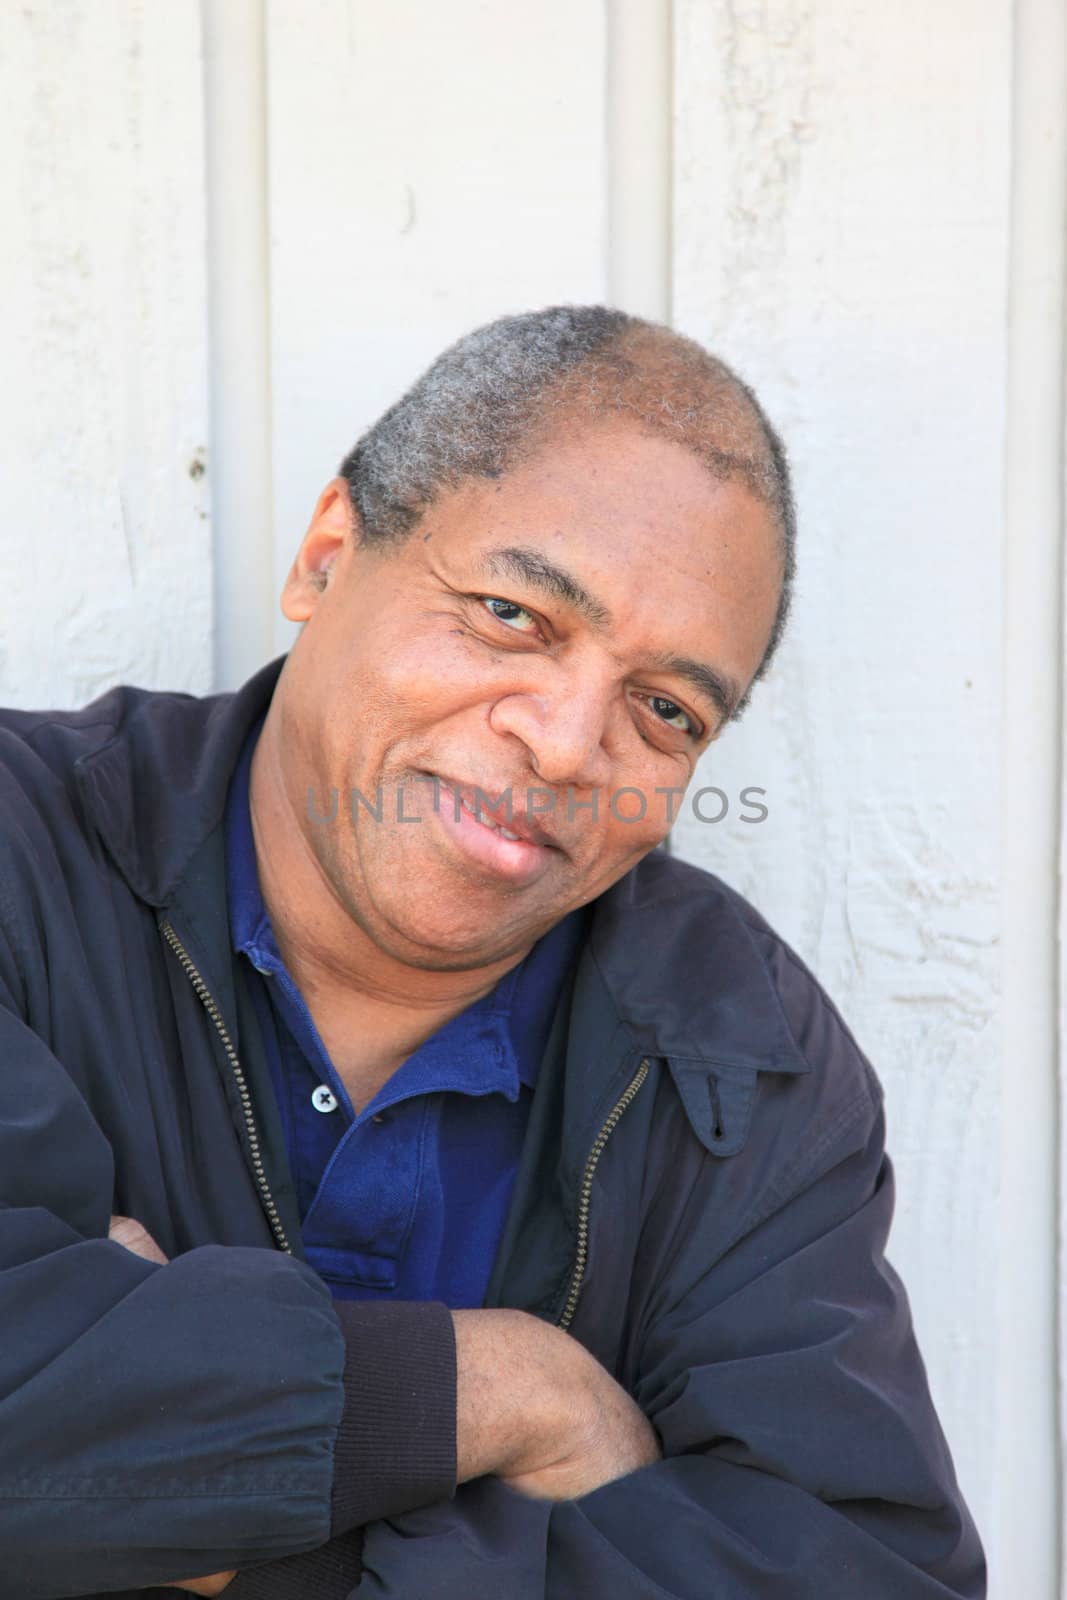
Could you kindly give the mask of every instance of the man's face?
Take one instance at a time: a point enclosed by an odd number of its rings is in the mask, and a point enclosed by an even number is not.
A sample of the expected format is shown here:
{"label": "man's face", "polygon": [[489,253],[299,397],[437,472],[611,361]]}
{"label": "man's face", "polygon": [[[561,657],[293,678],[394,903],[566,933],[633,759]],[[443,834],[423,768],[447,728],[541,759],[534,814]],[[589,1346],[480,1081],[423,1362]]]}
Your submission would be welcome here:
{"label": "man's face", "polygon": [[[616,423],[578,430],[498,481],[473,480],[439,499],[404,543],[381,549],[354,541],[341,480],[325,490],[286,587],[284,610],[305,625],[290,654],[276,697],[286,792],[326,888],[384,952],[422,968],[472,968],[520,954],[566,913],[600,894],[665,837],[699,757],[723,725],[715,681],[744,692],[759,664],[775,617],[780,572],[776,531],[767,510],[740,484],[716,482],[688,450]],[[370,814],[381,790],[382,821]]]}

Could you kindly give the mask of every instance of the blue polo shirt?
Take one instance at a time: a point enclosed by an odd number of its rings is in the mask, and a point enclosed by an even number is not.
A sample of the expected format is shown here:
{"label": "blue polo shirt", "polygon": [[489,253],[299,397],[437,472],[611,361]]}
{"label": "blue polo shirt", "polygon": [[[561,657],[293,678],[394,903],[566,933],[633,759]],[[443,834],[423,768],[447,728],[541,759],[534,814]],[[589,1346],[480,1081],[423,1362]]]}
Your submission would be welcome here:
{"label": "blue polo shirt", "polygon": [[445,1024],[408,1058],[357,1116],[303,998],[279,954],[259,885],[249,806],[249,765],[261,722],[249,736],[231,783],[226,814],[227,886],[233,948],[244,961],[270,1065],[300,1211],[306,1259],[340,1299],[440,1300],[455,1308],[481,1306],[507,1213],[537,1073],[557,1003],[576,959],[586,925],[586,907],[572,913],[550,930],[492,991]]}

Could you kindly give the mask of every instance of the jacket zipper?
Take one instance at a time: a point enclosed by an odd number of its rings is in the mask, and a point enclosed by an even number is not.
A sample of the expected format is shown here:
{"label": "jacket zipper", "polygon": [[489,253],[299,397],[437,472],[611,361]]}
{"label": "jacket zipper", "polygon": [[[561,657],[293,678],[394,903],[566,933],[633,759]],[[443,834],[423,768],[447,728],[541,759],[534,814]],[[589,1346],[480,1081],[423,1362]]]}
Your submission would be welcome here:
{"label": "jacket zipper", "polygon": [[575,1313],[580,1295],[588,1256],[589,1217],[593,1179],[600,1158],[613,1131],[644,1083],[650,1068],[649,1060],[644,1057],[628,1086],[604,1122],[591,1148],[585,1164],[579,1194],[575,1262],[563,1312],[557,1320],[557,1325],[566,1331]]}
{"label": "jacket zipper", "polygon": [[[169,921],[162,921],[161,929],[218,1032],[232,1070],[241,1101],[257,1185],[275,1238],[280,1248],[287,1253],[293,1254],[267,1181],[260,1151],[251,1098],[246,1079],[219,1008]],[[576,1311],[588,1258],[588,1233],[592,1186],[597,1166],[612,1133],[645,1081],[651,1066],[646,1057],[640,1063],[634,1076],[601,1127],[587,1157],[579,1193],[575,1262],[564,1308],[558,1320],[560,1329],[568,1329]]]}
{"label": "jacket zipper", "polygon": [[257,1187],[277,1244],[286,1253],[293,1254],[266,1176],[261,1155],[251,1096],[243,1070],[227,1029],[219,1007],[169,921],[160,922],[161,931],[174,952],[219,1035],[232,1071],[241,1101]]}

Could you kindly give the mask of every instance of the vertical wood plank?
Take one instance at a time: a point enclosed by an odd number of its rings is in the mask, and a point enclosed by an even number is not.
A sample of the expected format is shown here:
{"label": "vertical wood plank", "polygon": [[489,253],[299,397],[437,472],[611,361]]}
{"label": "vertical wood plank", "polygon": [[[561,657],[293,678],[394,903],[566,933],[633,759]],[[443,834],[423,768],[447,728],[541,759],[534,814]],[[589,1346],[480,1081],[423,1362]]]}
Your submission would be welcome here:
{"label": "vertical wood plank", "polygon": [[1012,190],[1005,457],[1003,809],[1003,1080],[996,1286],[1001,1358],[998,1363],[994,1593],[1059,1594],[1062,1493],[1056,1333],[1057,1099],[1057,987],[1062,1001],[1056,934],[1062,914],[1058,868],[1063,763],[1061,672],[1063,667],[1064,298],[1067,262],[1067,19],[1058,0],[1019,0],[1014,9]]}
{"label": "vertical wood plank", "polygon": [[[469,0],[433,7],[416,0],[268,0],[274,464],[279,585],[306,525],[317,494],[357,436],[448,342],[474,326],[501,313],[566,301],[601,300],[605,292],[604,14],[599,0],[555,0],[519,9]],[[280,624],[279,646],[292,635]]]}
{"label": "vertical wood plank", "polygon": [[203,163],[200,16],[196,0],[172,0],[166,7],[124,0],[7,6],[1,22],[0,99],[11,135],[0,170],[5,246],[0,256],[0,314],[4,322],[4,380],[0,401],[0,474],[4,483],[4,525],[0,537],[0,587],[5,597],[0,647],[0,699],[21,704],[76,704],[119,680],[205,690],[211,683],[211,550],[206,497],[207,442]]}
{"label": "vertical wood plank", "polygon": [[214,528],[216,621],[214,682],[217,688],[235,688],[273,654],[275,595],[273,531],[265,26],[263,0],[207,0],[204,6],[206,169],[208,209],[208,294],[211,358],[212,523]]}
{"label": "vertical wood plank", "polygon": [[[747,716],[705,760],[701,782],[722,787],[731,807],[721,824],[702,824],[684,810],[675,846],[748,892],[825,981],[884,1080],[899,1202],[890,1255],[907,1282],[934,1392],[965,1491],[988,1539],[997,1490],[995,1292],[1000,1103],[999,956],[1002,682],[1001,618],[1012,9],[1007,0],[929,6],[908,0],[889,15],[871,0],[676,0],[675,322],[734,363],[756,387],[792,450],[801,512],[800,581],[791,635]],[[744,787],[763,788],[766,820],[745,822]]]}
{"label": "vertical wood plank", "polygon": [[670,321],[671,270],[673,33],[670,0],[607,0],[607,167],[608,299],[613,306],[654,321]]}
{"label": "vertical wood plank", "polygon": [[[1033,1536],[1036,1505],[1056,1530],[1050,1553],[1057,1580],[1047,1592],[1067,1594],[1067,1553],[1063,1533],[1067,1502],[1064,1468],[1067,1430],[1067,1129],[1062,1110],[1067,1086],[1067,919],[1063,891],[1067,844],[1067,780],[1065,723],[1067,659],[1065,525],[1067,306],[1067,18],[1057,0],[1020,0],[1015,9],[1013,226],[1009,310],[1012,355],[1008,400],[1005,580],[1005,661],[1007,680],[1005,743],[1005,1008],[1008,1025],[1005,1064],[1013,1079],[1012,1115],[1004,1119],[1001,1227],[1007,1269],[1000,1277],[1008,1351],[1001,1378],[1005,1474],[1015,1491],[1003,1496],[1003,1572],[1029,1579],[1025,1541]],[[1037,1321],[1036,1274],[1058,1278],[1051,1297],[1058,1315]],[[1055,1471],[1035,1478],[1033,1440],[1048,1428],[1057,1433],[1036,1464],[1055,1451]],[[1057,1404],[1051,1404],[1041,1381],[1047,1365],[1057,1369]],[[1058,1166],[1046,1180],[1044,1152],[1059,1136]],[[1038,1067],[1058,1057],[1058,1085],[1038,1076]],[[1034,1350],[1043,1334],[1053,1348],[1046,1362]],[[1059,1231],[1052,1251],[1045,1235],[1054,1233],[1058,1198]],[[1042,1232],[1035,1237],[1039,1206]]]}

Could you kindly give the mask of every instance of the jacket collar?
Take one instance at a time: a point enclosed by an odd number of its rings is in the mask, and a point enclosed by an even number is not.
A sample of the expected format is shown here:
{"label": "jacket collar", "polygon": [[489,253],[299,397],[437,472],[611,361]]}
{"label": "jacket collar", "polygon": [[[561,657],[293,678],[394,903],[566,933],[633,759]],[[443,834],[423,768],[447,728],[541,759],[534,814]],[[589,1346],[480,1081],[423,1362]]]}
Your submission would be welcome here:
{"label": "jacket collar", "polygon": [[717,877],[656,849],[600,898],[591,934],[591,949],[618,1012],[641,1052],[685,1062],[704,1062],[748,1071],[803,1072],[810,1070],[785,1018],[777,990],[755,939],[759,929],[774,937],[746,902]]}
{"label": "jacket collar", "polygon": [[202,697],[120,688],[103,699],[115,722],[108,740],[74,764],[83,802],[108,851],[133,890],[157,910],[174,901],[186,872],[204,841],[222,821],[230,781],[248,731],[268,706],[285,659],[280,657],[260,670],[238,692]]}
{"label": "jacket collar", "polygon": [[[655,849],[595,903],[588,952],[635,1053],[672,1059],[683,1078],[687,1070],[713,1064],[740,1071],[804,1072],[810,1069],[789,1028],[774,983],[753,934],[760,921],[744,901],[716,877]],[[75,763],[83,802],[109,853],[135,892],[150,905],[163,909],[177,899],[191,906],[189,875],[196,875],[206,841],[222,823],[229,784],[247,733],[268,706],[285,659],[280,657],[257,672],[238,692],[201,698],[120,688],[106,697],[114,723],[108,740]]]}

